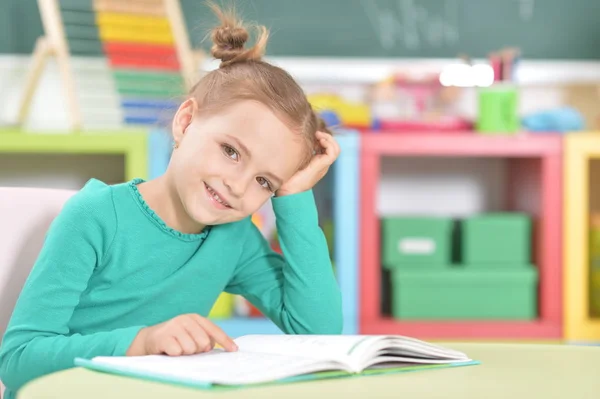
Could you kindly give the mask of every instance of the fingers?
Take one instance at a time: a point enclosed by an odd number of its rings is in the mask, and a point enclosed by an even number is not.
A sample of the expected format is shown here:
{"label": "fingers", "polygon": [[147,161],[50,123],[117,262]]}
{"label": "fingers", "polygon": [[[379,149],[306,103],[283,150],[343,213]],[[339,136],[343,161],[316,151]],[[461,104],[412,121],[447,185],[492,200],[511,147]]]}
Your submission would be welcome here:
{"label": "fingers", "polygon": [[[174,356],[189,355],[207,351],[211,349],[210,340],[205,332],[193,322],[189,323],[182,323],[172,328],[169,334],[164,335],[160,338],[159,351],[160,353],[164,353],[170,356]],[[185,324],[198,327],[196,329],[187,326]]]}
{"label": "fingers", "polygon": [[318,131],[316,134],[316,138],[321,146],[326,152],[321,157],[324,163],[331,164],[335,161],[339,155],[341,151],[339,145],[333,136],[329,134]]}
{"label": "fingers", "polygon": [[178,343],[180,348],[180,352],[176,355],[181,355],[183,354],[188,355],[193,354],[198,352],[195,338],[183,327],[174,337]]}
{"label": "fingers", "polygon": [[220,328],[209,320],[198,315],[196,315],[196,320],[200,326],[214,341],[220,345],[227,351],[233,352],[237,350],[237,346],[233,340]]}
{"label": "fingers", "polygon": [[208,352],[213,349],[214,345],[214,340],[209,337],[209,336],[197,322],[192,318],[187,321],[184,325],[186,331],[194,343],[194,353]]}
{"label": "fingers", "polygon": [[153,342],[150,346],[155,348],[151,353],[162,353],[172,356],[190,355],[198,353],[209,352],[214,348],[216,342],[228,351],[236,351],[237,347],[233,340],[226,335],[221,329],[210,321],[196,314],[187,314],[176,317],[168,322],[154,327],[148,339]]}
{"label": "fingers", "polygon": [[159,348],[160,353],[163,353],[169,356],[179,356],[183,354],[183,350],[181,344],[178,339],[174,336],[170,336],[163,339]]}
{"label": "fingers", "polygon": [[329,157],[335,160],[341,151],[339,145],[333,136],[329,134],[321,132],[316,132],[316,136],[319,141],[320,145],[325,149],[325,154]]}

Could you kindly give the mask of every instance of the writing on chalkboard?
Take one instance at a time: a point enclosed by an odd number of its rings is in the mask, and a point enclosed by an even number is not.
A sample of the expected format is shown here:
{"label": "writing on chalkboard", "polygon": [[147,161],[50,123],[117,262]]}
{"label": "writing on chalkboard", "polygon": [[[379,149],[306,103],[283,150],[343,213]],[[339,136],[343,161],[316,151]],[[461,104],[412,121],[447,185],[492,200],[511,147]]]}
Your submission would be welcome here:
{"label": "writing on chalkboard", "polygon": [[[400,46],[410,50],[418,50],[425,46],[436,48],[455,45],[459,43],[459,14],[460,0],[441,0],[429,1],[409,0],[361,0],[361,4],[372,28],[375,32],[382,47],[387,50]],[[519,18],[523,21],[529,21],[533,17],[535,0],[515,0],[518,7]],[[425,6],[426,2],[430,7]]]}
{"label": "writing on chalkboard", "polygon": [[391,49],[399,45],[415,51],[425,45],[436,47],[456,44],[459,40],[458,17],[458,0],[443,0],[439,2],[434,13],[414,0],[399,0],[383,3],[379,1],[367,0],[361,0],[361,4],[370,23],[377,35],[381,45],[385,49]]}
{"label": "writing on chalkboard", "polygon": [[527,21],[531,19],[533,15],[535,4],[535,0],[517,0],[519,3],[519,15],[522,20]]}

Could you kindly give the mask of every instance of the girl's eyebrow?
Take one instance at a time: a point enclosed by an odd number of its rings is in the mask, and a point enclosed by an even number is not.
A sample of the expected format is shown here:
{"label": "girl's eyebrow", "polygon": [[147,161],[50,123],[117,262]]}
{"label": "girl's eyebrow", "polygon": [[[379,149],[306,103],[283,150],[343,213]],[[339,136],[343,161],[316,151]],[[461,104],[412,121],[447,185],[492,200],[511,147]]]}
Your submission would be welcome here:
{"label": "girl's eyebrow", "polygon": [[[251,154],[250,150],[236,137],[231,135],[225,135],[230,139],[236,143],[236,144],[245,155],[250,159],[251,158]],[[278,185],[282,185],[282,179],[270,172],[265,172],[266,175]]]}
{"label": "girl's eyebrow", "polygon": [[236,137],[230,135],[226,135],[229,139],[233,140],[242,151],[243,152],[244,152],[247,157],[251,158],[251,153],[247,147]]}

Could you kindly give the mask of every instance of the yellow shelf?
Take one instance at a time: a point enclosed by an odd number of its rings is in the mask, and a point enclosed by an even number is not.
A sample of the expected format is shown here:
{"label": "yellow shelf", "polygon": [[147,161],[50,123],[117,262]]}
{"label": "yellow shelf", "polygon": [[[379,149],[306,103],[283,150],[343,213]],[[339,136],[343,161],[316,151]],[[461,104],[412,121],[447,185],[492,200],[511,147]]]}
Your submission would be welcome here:
{"label": "yellow shelf", "polygon": [[600,136],[596,133],[574,133],[565,136],[564,161],[563,246],[563,270],[564,338],[568,341],[600,341],[600,320],[590,318],[589,293],[589,233],[588,222],[590,206],[590,160],[600,160]]}
{"label": "yellow shelf", "polygon": [[148,132],[136,130],[128,131],[68,134],[62,133],[32,133],[6,129],[0,131],[0,153],[59,154],[122,154],[125,159],[125,179],[129,180],[135,177],[147,178],[148,170]]}

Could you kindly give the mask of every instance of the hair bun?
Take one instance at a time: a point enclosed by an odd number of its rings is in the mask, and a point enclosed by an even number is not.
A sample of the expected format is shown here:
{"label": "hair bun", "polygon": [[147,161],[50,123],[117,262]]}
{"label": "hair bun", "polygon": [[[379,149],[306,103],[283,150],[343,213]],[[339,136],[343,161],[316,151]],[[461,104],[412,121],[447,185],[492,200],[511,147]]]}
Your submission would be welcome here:
{"label": "hair bun", "polygon": [[237,62],[252,60],[260,60],[264,52],[268,37],[268,30],[263,26],[257,27],[258,31],[258,37],[255,45],[249,49],[245,49],[245,45],[249,38],[249,34],[242,21],[237,18],[233,10],[223,11],[215,3],[209,3],[210,7],[218,18],[221,24],[211,31],[211,37],[213,44],[211,51],[212,56],[221,60],[221,67]]}
{"label": "hair bun", "polygon": [[247,31],[243,28],[239,27],[222,26],[213,30],[212,35],[213,45],[211,52],[214,57],[224,62],[229,61],[244,52],[244,45],[248,39],[249,35]]}

